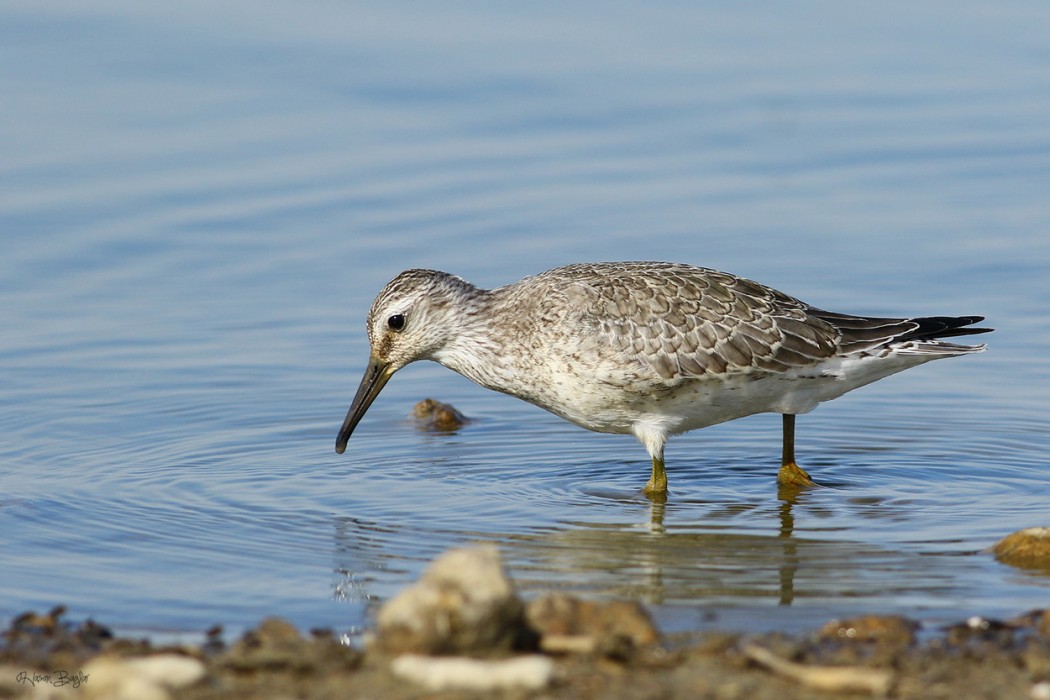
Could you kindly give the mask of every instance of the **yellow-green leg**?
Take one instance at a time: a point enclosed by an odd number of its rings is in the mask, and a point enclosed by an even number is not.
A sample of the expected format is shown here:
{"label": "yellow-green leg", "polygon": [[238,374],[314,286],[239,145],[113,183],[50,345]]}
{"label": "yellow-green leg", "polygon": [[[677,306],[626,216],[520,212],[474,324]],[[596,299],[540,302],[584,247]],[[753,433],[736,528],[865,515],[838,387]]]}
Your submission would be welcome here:
{"label": "yellow-green leg", "polygon": [[667,476],[664,463],[662,456],[652,458],[652,474],[650,479],[642,491],[649,497],[666,497],[667,489]]}
{"label": "yellow-green leg", "polygon": [[779,471],[777,480],[779,484],[791,486],[814,486],[815,484],[806,471],[799,467],[795,462],[794,445],[795,415],[791,414],[783,414],[783,432],[782,465]]}

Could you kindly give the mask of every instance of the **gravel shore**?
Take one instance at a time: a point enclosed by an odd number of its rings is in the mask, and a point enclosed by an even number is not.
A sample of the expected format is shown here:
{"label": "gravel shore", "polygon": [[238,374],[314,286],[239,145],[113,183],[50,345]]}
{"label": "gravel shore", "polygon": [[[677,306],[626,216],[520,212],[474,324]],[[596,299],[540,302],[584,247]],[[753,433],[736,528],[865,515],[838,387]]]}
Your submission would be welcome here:
{"label": "gravel shore", "polygon": [[498,551],[490,546],[448,552],[433,563],[419,582],[384,605],[362,649],[345,645],[329,630],[302,632],[278,617],[267,618],[238,639],[226,642],[220,627],[210,630],[204,643],[191,646],[158,646],[144,640],[116,637],[103,623],[66,621],[62,607],[45,614],[27,613],[13,620],[0,638],[0,698],[97,698],[147,700],[212,700],[236,698],[427,698],[442,699],[475,698],[709,698],[713,700],[860,697],[921,698],[1020,698],[1050,700],[1050,611],[1034,611],[1006,621],[973,618],[933,631],[900,616],[861,616],[851,620],[814,621],[813,631],[798,635],[772,634],[703,633],[671,640],[659,634],[642,607],[630,601],[588,601],[560,593],[522,602],[503,573]]}

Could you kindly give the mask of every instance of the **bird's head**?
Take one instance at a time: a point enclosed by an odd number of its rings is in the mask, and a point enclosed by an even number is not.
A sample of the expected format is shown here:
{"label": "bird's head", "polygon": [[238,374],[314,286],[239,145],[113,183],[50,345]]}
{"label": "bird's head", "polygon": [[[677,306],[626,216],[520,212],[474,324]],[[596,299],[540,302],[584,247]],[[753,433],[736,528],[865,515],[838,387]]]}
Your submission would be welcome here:
{"label": "bird's head", "polygon": [[401,273],[385,286],[373,303],[367,318],[367,330],[371,349],[369,363],[337,438],[336,452],[342,454],[355,427],[392,375],[407,364],[422,359],[431,359],[449,340],[456,315],[453,307],[471,285],[454,275],[431,270],[413,269]]}

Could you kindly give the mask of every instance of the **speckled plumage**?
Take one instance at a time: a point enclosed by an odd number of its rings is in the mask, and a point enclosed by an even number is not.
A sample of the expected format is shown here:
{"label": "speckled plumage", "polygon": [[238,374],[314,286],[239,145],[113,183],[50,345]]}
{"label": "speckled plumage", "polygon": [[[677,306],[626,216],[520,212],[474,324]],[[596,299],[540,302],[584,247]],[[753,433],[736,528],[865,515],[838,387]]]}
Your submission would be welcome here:
{"label": "speckled plumage", "polygon": [[854,388],[932,359],[982,351],[983,345],[965,346],[939,339],[987,331],[968,327],[981,317],[868,318],[826,312],[758,283],[722,272],[675,263],[627,262],[580,264],[554,269],[494,290],[482,290],[449,273],[411,269],[396,276],[377,296],[366,321],[373,356],[336,444],[339,453],[366,409],[393,372],[414,360],[432,359],[488,388],[517,396],[592,431],[634,434],[644,444],[662,473],[663,446],[671,435],[760,412],[803,413]]}

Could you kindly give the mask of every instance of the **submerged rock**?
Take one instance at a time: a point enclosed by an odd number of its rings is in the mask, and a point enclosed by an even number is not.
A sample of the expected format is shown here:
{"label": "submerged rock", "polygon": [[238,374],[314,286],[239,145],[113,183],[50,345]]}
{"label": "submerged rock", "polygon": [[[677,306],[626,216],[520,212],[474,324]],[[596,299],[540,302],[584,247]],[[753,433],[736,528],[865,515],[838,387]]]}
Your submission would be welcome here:
{"label": "submerged rock", "polygon": [[1050,569],[1050,527],[1031,527],[1007,535],[994,545],[993,550],[996,559],[1005,564],[1020,568],[1043,569]]}
{"label": "submerged rock", "polygon": [[490,655],[525,645],[528,631],[524,623],[524,607],[504,571],[498,549],[493,544],[450,550],[434,560],[417,583],[403,591],[384,605],[377,615],[374,648],[390,653]]}
{"label": "submerged rock", "polygon": [[431,398],[426,398],[415,405],[413,409],[413,416],[416,420],[417,426],[424,430],[438,433],[453,432],[461,428],[469,419],[451,405],[440,402]]}

